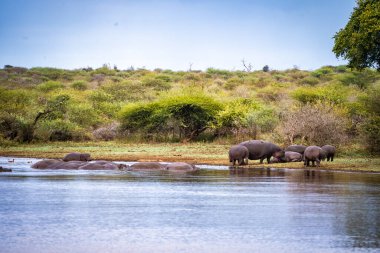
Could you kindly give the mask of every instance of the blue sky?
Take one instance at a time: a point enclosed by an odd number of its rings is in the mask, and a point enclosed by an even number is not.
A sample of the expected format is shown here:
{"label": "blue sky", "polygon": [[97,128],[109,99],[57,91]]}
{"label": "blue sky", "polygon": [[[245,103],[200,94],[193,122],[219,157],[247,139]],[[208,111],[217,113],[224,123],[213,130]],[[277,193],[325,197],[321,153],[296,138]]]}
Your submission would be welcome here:
{"label": "blue sky", "polygon": [[159,68],[177,70],[187,70],[192,63],[192,69],[205,69],[209,67],[232,70],[243,69],[242,59],[252,64],[253,69],[260,69],[267,64],[272,69],[286,69],[296,67],[309,70],[318,68],[324,65],[334,65],[345,64],[343,60],[338,60],[332,52],[334,34],[346,25],[355,4],[355,0],[236,0],[194,0],[144,0],[138,1],[116,0],[0,0],[0,67],[6,64],[28,67],[45,66],[72,69],[90,66],[96,68],[105,64],[116,65],[120,69],[144,67],[150,69]]}

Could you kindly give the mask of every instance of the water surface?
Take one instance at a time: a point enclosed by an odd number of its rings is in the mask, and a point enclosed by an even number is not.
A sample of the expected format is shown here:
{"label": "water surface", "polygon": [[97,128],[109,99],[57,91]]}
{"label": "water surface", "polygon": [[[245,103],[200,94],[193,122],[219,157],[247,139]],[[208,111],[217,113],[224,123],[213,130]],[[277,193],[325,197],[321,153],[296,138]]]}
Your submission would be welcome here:
{"label": "water surface", "polygon": [[10,158],[0,157],[0,166],[14,169],[12,173],[0,173],[0,253],[53,253],[154,252],[240,252],[380,252],[380,174],[350,173],[305,170],[269,169],[243,169],[231,170],[227,167],[203,166],[199,172],[188,174],[157,172],[39,170],[30,169],[31,163],[37,159],[15,158],[15,162],[9,163]]}

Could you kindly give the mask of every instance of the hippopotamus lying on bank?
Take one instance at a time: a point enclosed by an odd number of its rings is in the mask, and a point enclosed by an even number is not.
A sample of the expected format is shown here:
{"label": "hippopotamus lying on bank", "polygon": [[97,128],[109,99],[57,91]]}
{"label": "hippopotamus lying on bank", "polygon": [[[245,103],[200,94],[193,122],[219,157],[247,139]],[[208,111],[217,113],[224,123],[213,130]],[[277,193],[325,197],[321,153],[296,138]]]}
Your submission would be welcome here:
{"label": "hippopotamus lying on bank", "polygon": [[273,163],[279,163],[296,162],[301,162],[303,159],[303,155],[297,152],[287,151],[285,151],[285,156],[283,158],[279,158],[273,157],[270,162]]}

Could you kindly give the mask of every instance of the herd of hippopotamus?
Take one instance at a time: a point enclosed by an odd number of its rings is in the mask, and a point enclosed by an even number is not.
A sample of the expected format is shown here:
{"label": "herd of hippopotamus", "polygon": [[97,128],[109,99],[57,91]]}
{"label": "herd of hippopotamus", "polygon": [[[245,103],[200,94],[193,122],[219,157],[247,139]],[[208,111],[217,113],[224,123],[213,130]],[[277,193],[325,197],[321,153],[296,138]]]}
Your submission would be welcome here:
{"label": "herd of hippopotamus", "polygon": [[[284,149],[270,142],[259,140],[249,140],[233,146],[229,149],[229,159],[234,167],[236,162],[240,165],[248,165],[248,160],[260,160],[261,164],[266,158],[268,163],[304,162],[304,166],[310,166],[310,161],[313,166],[319,166],[321,160],[333,161],[336,150],[334,146],[326,145],[321,147],[315,146],[292,145]],[[63,159],[47,159],[36,162],[30,167],[37,169],[59,169],[82,170],[120,170],[141,171],[148,170],[182,172],[190,172],[198,170],[197,166],[183,162],[166,163],[152,162],[139,162],[129,165],[100,160],[92,161],[90,154],[75,152],[65,155]]]}
{"label": "herd of hippopotamus", "polygon": [[30,167],[37,169],[56,169],[79,170],[120,170],[141,171],[148,170],[182,172],[187,172],[196,171],[198,168],[193,165],[186,163],[182,162],[178,162],[170,163],[166,164],[157,162],[138,162],[131,165],[121,164],[108,161],[98,160],[92,161],[90,154],[84,153],[75,152],[65,155],[63,159],[47,159],[36,162]]}
{"label": "herd of hippopotamus", "polygon": [[261,164],[266,158],[268,163],[304,162],[304,166],[310,166],[310,161],[313,166],[319,166],[321,161],[327,159],[327,161],[333,161],[335,155],[336,149],[334,146],[329,145],[325,145],[321,147],[316,146],[292,145],[283,150],[280,147],[273,143],[260,140],[252,140],[248,141],[245,141],[237,145],[232,146],[229,151],[229,159],[234,167],[237,161],[239,166],[248,164],[248,160],[260,160]]}

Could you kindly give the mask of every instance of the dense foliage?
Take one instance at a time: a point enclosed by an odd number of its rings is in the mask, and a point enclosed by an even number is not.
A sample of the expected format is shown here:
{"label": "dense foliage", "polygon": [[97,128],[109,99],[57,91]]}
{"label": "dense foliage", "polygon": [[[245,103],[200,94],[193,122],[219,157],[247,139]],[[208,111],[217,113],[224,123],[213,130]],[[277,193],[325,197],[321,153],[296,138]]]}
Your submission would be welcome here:
{"label": "dense foliage", "polygon": [[333,50],[337,57],[342,57],[349,61],[349,66],[354,68],[361,69],[368,67],[373,67],[380,71],[380,0],[358,0],[353,12],[346,26],[334,35],[335,43]]}
{"label": "dense foliage", "polygon": [[378,153],[380,112],[378,103],[379,99],[380,74],[370,68],[359,72],[343,66],[325,66],[313,71],[294,69],[279,71],[266,69],[258,71],[229,71],[210,68],[205,71],[184,71],[133,69],[120,71],[106,66],[98,69],[65,70],[50,68],[26,68],[7,66],[0,70],[0,142],[16,141],[20,142],[43,141],[87,140],[92,139],[108,140],[117,139],[128,141],[214,141],[235,143],[245,139],[265,139],[274,141],[280,144],[299,143],[360,145]]}

